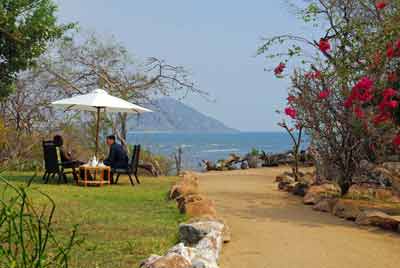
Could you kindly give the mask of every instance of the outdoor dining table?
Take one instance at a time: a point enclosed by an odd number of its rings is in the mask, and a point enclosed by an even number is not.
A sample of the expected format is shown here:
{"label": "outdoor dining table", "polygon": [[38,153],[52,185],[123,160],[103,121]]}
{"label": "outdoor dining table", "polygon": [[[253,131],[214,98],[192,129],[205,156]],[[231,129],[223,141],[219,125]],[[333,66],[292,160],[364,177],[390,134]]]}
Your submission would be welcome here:
{"label": "outdoor dining table", "polygon": [[[80,178],[78,182],[78,185],[85,186],[102,186],[106,184],[111,184],[111,167],[104,165],[99,165],[93,166],[86,164],[79,167],[79,174]],[[106,173],[108,179],[104,178]],[[82,176],[83,173],[83,178]]]}

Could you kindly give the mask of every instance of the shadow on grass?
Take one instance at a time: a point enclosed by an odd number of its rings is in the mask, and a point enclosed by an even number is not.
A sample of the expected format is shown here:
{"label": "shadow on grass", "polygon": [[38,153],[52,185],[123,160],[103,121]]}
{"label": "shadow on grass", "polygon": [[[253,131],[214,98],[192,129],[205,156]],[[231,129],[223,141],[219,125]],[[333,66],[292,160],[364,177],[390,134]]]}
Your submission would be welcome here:
{"label": "shadow on grass", "polygon": [[[40,171],[38,172],[30,171],[32,172],[24,172],[10,171],[12,172],[5,171],[5,172],[1,174],[4,178],[10,182],[15,183],[28,183],[31,181],[32,184],[45,184],[43,180],[43,176],[44,172]],[[58,176],[53,177],[51,176],[49,180],[49,184],[59,184],[58,182]],[[68,184],[73,184],[74,182],[73,177],[67,174]],[[60,184],[65,184],[62,180]]]}

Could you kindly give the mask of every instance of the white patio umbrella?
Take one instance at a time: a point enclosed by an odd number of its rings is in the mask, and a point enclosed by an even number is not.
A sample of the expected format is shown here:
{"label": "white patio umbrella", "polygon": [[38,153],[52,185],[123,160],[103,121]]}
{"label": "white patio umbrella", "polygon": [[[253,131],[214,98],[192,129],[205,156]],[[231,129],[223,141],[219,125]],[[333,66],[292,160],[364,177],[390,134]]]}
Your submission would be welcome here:
{"label": "white patio umbrella", "polygon": [[96,149],[95,153],[97,157],[98,149],[99,132],[100,116],[100,112],[120,113],[136,113],[153,112],[150,110],[145,108],[131,103],[122,99],[109,95],[105,90],[101,89],[96,89],[91,92],[87,94],[78,95],[73,97],[56,101],[51,104],[53,106],[65,109],[66,110],[75,110],[97,112],[96,139]]}

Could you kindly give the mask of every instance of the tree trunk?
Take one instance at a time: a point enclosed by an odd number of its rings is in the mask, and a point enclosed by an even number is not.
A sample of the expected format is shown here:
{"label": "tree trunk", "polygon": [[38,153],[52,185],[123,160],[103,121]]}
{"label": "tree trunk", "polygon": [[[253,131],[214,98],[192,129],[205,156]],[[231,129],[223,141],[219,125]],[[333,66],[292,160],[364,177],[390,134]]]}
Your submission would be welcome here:
{"label": "tree trunk", "polygon": [[121,143],[124,148],[128,153],[129,151],[129,149],[127,141],[127,113],[118,113],[118,118],[119,123],[115,129],[114,127],[114,131]]}
{"label": "tree trunk", "polygon": [[182,163],[182,149],[183,148],[179,147],[176,154],[174,155],[176,167],[176,172],[178,177],[181,173]]}
{"label": "tree trunk", "polygon": [[120,131],[121,137],[125,142],[127,139],[127,113],[121,113],[120,118]]}

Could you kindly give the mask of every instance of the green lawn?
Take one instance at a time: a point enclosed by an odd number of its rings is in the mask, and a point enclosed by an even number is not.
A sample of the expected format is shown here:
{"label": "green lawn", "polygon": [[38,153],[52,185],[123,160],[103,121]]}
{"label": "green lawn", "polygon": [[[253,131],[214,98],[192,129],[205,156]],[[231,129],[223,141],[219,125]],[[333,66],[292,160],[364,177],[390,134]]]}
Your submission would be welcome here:
{"label": "green lawn", "polygon": [[[71,258],[71,267],[100,267],[138,267],[139,262],[153,253],[162,254],[170,247],[177,242],[177,225],[184,220],[184,216],[180,215],[174,203],[166,201],[167,192],[171,184],[176,181],[177,177],[142,178],[142,184],[133,188],[125,178],[121,178],[119,185],[98,188],[92,187],[88,188],[71,185],[42,184],[39,176],[32,185],[32,196],[37,205],[45,201],[34,189],[38,189],[50,195],[54,200],[57,206],[55,215],[54,226],[60,235],[66,239],[74,224],[79,224],[78,234],[80,238],[84,238],[84,242],[78,247],[73,250]],[[10,181],[18,184],[28,180],[31,174],[27,173],[5,173],[5,177]]]}

